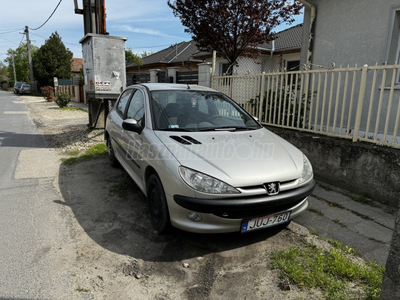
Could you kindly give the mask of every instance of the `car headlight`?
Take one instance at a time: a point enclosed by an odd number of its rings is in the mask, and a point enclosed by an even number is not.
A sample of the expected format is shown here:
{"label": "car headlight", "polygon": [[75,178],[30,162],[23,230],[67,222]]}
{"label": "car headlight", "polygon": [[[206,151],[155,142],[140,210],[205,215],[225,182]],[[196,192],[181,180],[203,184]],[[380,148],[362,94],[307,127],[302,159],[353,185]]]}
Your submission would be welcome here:
{"label": "car headlight", "polygon": [[303,156],[303,168],[301,176],[299,182],[299,184],[302,184],[308,182],[313,176],[313,170],[310,162],[306,156],[304,154]]}
{"label": "car headlight", "polygon": [[239,191],[233,187],[219,180],[204,174],[187,168],[182,166],[181,165],[178,169],[180,175],[184,181],[188,185],[195,190],[201,192],[215,194],[239,194]]}

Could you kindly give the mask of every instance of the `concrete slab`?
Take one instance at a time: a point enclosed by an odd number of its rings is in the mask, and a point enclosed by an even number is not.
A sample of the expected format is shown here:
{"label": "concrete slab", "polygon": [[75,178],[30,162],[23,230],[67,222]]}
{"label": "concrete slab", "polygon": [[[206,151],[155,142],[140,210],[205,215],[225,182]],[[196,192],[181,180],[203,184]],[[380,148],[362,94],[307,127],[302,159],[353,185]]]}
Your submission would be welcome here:
{"label": "concrete slab", "polygon": [[362,222],[358,222],[355,224],[351,224],[347,227],[351,230],[363,235],[369,239],[373,239],[377,241],[380,241],[385,243],[390,244],[393,230],[389,229],[371,221],[360,221]]}
{"label": "concrete slab", "polygon": [[54,166],[60,165],[60,157],[56,150],[54,149],[38,148],[40,149],[29,149],[20,151],[14,177],[16,179],[44,178],[49,177],[53,177],[57,176],[58,172],[58,168]]}

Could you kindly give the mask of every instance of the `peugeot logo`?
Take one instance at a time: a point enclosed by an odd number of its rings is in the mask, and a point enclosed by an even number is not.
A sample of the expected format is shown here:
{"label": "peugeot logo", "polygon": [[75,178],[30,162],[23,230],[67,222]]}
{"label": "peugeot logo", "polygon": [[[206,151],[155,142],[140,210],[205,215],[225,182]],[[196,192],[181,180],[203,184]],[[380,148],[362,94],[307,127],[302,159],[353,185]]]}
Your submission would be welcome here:
{"label": "peugeot logo", "polygon": [[279,182],[270,182],[272,183],[268,183],[264,184],[264,187],[268,194],[269,195],[275,195],[279,193],[280,191],[280,186]]}

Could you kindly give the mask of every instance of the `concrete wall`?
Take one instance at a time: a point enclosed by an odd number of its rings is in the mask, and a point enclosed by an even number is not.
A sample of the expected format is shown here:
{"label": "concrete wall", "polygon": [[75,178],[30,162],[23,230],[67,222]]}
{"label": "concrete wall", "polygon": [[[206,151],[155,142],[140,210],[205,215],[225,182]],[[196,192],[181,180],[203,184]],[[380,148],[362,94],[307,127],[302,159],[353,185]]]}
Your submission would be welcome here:
{"label": "concrete wall", "polygon": [[312,163],[316,179],[338,186],[361,195],[365,194],[374,201],[378,201],[397,208],[399,204],[400,194],[400,150],[361,142],[354,143],[349,140],[336,138],[290,130],[286,130],[273,127],[267,127],[272,131],[290,142],[304,152]]}

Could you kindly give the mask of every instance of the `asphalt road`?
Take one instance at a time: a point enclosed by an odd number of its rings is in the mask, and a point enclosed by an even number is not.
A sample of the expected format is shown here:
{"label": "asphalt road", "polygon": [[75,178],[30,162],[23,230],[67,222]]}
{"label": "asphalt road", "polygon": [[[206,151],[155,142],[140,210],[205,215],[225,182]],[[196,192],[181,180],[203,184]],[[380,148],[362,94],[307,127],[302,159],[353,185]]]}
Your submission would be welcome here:
{"label": "asphalt road", "polygon": [[[26,105],[16,95],[0,91],[0,239],[0,299],[60,299],[60,291],[67,291],[72,288],[71,284],[63,269],[63,262],[62,257],[58,257],[57,253],[70,239],[65,229],[65,222],[61,217],[61,210],[56,202],[60,197],[54,185],[58,168],[55,151],[47,148],[42,134],[38,131],[29,117]],[[36,169],[32,166],[38,163],[42,157],[51,157],[55,156],[41,168]]]}

